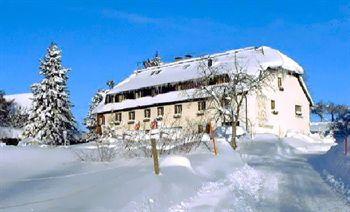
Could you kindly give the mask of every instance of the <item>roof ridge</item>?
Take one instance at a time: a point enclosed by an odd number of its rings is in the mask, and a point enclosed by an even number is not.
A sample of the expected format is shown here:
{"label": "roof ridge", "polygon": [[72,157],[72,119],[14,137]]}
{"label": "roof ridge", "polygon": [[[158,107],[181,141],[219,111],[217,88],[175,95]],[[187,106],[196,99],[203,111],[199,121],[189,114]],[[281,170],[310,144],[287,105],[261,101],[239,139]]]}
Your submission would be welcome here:
{"label": "roof ridge", "polygon": [[141,73],[141,72],[153,70],[162,68],[163,67],[169,67],[177,65],[184,64],[200,60],[208,56],[214,57],[223,56],[228,54],[240,52],[249,50],[258,49],[265,46],[256,47],[252,46],[251,47],[247,47],[229,50],[222,52],[215,53],[211,54],[206,54],[202,56],[185,59],[183,59],[179,61],[175,61],[161,64],[162,65],[145,68],[135,70],[133,73]]}

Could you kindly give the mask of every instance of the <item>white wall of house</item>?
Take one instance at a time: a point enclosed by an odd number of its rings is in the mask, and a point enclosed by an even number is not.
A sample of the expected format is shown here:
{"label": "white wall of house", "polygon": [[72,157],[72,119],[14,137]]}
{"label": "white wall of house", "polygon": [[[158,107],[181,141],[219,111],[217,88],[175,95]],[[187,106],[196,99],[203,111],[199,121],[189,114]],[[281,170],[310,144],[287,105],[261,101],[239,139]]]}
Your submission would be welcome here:
{"label": "white wall of house", "polygon": [[[310,103],[299,82],[297,77],[290,75],[280,73],[271,79],[268,87],[264,90],[262,95],[253,95],[248,98],[248,116],[252,127],[253,133],[273,133],[280,136],[284,136],[289,131],[295,131],[306,134],[310,133]],[[296,105],[301,106],[301,114],[297,116],[295,109]],[[282,78],[282,87],[281,91],[278,86],[278,77]],[[275,100],[275,109],[271,110],[271,100]]]}

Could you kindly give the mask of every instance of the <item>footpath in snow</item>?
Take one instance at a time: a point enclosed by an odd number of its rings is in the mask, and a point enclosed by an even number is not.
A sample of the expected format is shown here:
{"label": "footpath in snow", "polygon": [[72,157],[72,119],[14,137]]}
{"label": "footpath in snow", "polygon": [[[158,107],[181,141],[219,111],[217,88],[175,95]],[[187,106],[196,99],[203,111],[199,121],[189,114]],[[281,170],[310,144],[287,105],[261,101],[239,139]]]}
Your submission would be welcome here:
{"label": "footpath in snow", "polygon": [[[308,161],[310,154],[304,150],[309,148],[313,156],[323,154],[322,148],[330,148],[332,144],[320,143],[314,143],[309,146],[305,140],[292,137],[281,140],[275,137],[266,135],[257,137],[252,141],[239,143],[239,151],[233,151],[226,141],[219,141],[219,156],[214,156],[210,153],[200,150],[188,155],[161,156],[161,176],[153,175],[152,160],[148,158],[117,159],[110,163],[82,162],[78,161],[74,151],[76,147],[67,148],[5,147],[0,148],[0,210],[7,211],[112,211],[206,211],[231,209],[235,211],[350,211],[350,207],[344,197],[327,183],[320,173],[315,170]],[[294,147],[288,145],[295,139]]]}

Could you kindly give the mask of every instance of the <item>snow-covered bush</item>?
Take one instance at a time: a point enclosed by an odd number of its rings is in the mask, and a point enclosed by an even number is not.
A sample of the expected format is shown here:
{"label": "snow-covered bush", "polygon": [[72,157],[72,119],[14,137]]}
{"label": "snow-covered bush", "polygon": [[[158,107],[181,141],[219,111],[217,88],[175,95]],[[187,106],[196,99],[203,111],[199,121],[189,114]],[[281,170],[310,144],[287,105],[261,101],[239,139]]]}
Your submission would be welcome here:
{"label": "snow-covered bush", "polygon": [[101,138],[96,141],[89,143],[93,145],[88,148],[83,149],[74,151],[78,157],[81,161],[106,162],[110,162],[116,157],[118,150],[121,149],[117,146],[118,142],[112,139],[105,139]]}
{"label": "snow-covered bush", "polygon": [[205,132],[198,132],[197,128],[198,124],[190,121],[183,125],[187,127],[176,127],[176,125],[172,125],[171,127],[166,127],[160,123],[159,128],[154,130],[149,131],[133,131],[125,132],[120,139],[125,143],[125,147],[130,154],[136,156],[142,156],[151,157],[151,143],[150,139],[152,138],[156,139],[157,149],[160,155],[166,154],[189,153],[194,150],[201,146],[210,151],[211,151],[210,139],[205,139]]}

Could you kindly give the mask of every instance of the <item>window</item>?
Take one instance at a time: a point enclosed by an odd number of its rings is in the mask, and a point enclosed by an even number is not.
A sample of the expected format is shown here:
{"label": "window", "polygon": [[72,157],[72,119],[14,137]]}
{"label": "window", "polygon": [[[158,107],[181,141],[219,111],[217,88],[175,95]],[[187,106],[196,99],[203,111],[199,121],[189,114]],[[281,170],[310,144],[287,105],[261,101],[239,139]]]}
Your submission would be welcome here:
{"label": "window", "polygon": [[151,110],[149,109],[145,109],[144,112],[144,118],[150,118],[151,116]]}
{"label": "window", "polygon": [[129,114],[129,120],[135,120],[135,112],[134,111],[130,111]]}
{"label": "window", "polygon": [[295,105],[295,114],[296,116],[301,117],[302,115],[302,106],[300,105]]}
{"label": "window", "polygon": [[110,95],[106,95],[105,102],[105,104],[111,103],[112,101],[112,96]]}
{"label": "window", "polygon": [[182,105],[175,105],[175,114],[181,114],[182,112]]}
{"label": "window", "polygon": [[157,115],[159,116],[163,116],[164,114],[164,107],[158,107],[157,110]]}
{"label": "window", "polygon": [[116,113],[115,118],[115,119],[117,122],[121,122],[122,120],[122,113]]}
{"label": "window", "polygon": [[118,94],[116,95],[115,96],[115,102],[121,102],[123,99],[123,95],[119,94]]}
{"label": "window", "polygon": [[198,104],[198,111],[204,111],[206,108],[206,102],[204,101],[199,101]]}
{"label": "window", "polygon": [[98,121],[98,125],[104,125],[105,123],[105,121],[104,116],[99,116]]}
{"label": "window", "polygon": [[278,113],[278,111],[276,109],[276,104],[275,100],[271,100],[271,107],[270,105],[272,114],[277,115]]}
{"label": "window", "polygon": [[273,112],[276,108],[275,105],[276,107],[275,103],[275,100],[271,100],[271,109]]}
{"label": "window", "polygon": [[204,132],[204,128],[203,125],[198,125],[198,133],[203,133]]}
{"label": "window", "polygon": [[280,77],[278,77],[278,87],[280,91],[283,91],[284,90],[282,82],[282,78]]}
{"label": "window", "polygon": [[140,91],[136,91],[135,94],[135,98],[141,98],[142,96],[142,92]]}

